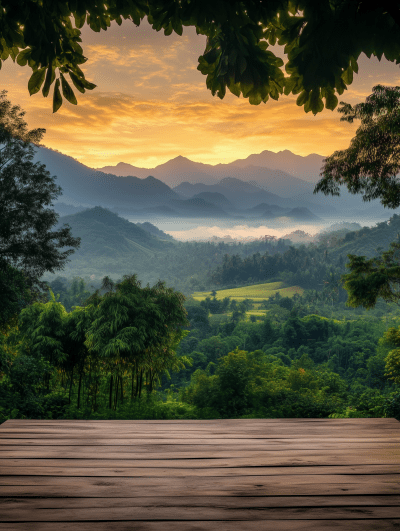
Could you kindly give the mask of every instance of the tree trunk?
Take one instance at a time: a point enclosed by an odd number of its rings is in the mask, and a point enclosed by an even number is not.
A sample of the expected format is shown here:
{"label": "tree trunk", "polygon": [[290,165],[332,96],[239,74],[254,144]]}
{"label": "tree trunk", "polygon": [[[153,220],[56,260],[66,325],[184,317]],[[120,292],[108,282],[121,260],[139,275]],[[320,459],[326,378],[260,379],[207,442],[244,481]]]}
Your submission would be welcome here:
{"label": "tree trunk", "polygon": [[114,410],[116,410],[118,398],[118,392],[120,380],[119,376],[117,374],[116,379],[116,385],[114,401]]}
{"label": "tree trunk", "polygon": [[90,394],[91,376],[91,364],[89,367],[89,373],[87,389],[87,405],[89,405],[90,398]]}
{"label": "tree trunk", "polygon": [[132,369],[132,373],[131,390],[131,401],[133,400],[134,394],[134,369]]}
{"label": "tree trunk", "polygon": [[120,379],[121,395],[121,404],[123,404],[124,396],[123,382],[123,378],[121,375]]}
{"label": "tree trunk", "polygon": [[136,371],[136,383],[135,396],[135,400],[138,397],[139,389],[140,374],[138,368]]}
{"label": "tree trunk", "polygon": [[110,378],[109,398],[109,409],[113,408],[112,407],[112,397],[113,379],[113,375],[111,375]]}
{"label": "tree trunk", "polygon": [[80,372],[79,378],[78,391],[77,407],[79,410],[80,406],[80,397],[81,391],[82,373],[82,369]]}
{"label": "tree trunk", "polygon": [[143,373],[143,369],[142,368],[140,372],[139,389],[139,399],[141,398],[142,384]]}
{"label": "tree trunk", "polygon": [[98,378],[96,378],[95,385],[94,402],[94,406],[93,410],[96,411],[97,407],[97,398],[98,382]]}
{"label": "tree trunk", "polygon": [[72,367],[70,382],[69,395],[69,404],[71,404],[71,394],[73,382],[73,377],[74,367]]}

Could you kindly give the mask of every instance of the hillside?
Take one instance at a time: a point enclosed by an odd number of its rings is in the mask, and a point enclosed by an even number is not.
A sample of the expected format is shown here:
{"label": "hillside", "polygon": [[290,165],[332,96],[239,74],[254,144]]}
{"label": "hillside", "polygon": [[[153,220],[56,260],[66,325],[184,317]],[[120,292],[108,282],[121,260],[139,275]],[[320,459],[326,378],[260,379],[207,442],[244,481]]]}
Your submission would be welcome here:
{"label": "hillside", "polygon": [[131,210],[135,208],[141,208],[148,205],[155,205],[179,198],[178,194],[163,182],[149,175],[142,179],[133,176],[124,178],[94,170],[78,162],[74,159],[60,153],[44,147],[38,147],[35,156],[35,160],[45,164],[48,171],[56,177],[56,184],[62,187],[63,195],[59,198],[59,202],[70,203],[87,207],[98,205],[108,208],[116,208],[120,210]]}
{"label": "hillside", "polygon": [[145,223],[136,223],[136,225],[153,235],[162,240],[164,240],[173,241],[174,239],[172,236],[166,233],[151,223],[147,222],[143,222]]}
{"label": "hillside", "polygon": [[388,249],[391,242],[395,241],[400,233],[400,216],[395,214],[391,217],[389,221],[380,222],[375,227],[365,227],[357,231],[347,233],[337,242],[333,241],[332,246],[329,252],[333,257],[340,255],[347,256],[348,254],[361,255],[370,258],[379,254],[380,250],[384,251]]}
{"label": "hillside", "polygon": [[108,210],[101,207],[96,207],[71,215],[59,218],[59,226],[66,223],[70,225],[74,236],[82,239],[80,248],[75,253],[75,257],[102,257],[107,256],[115,258],[120,258],[127,254],[154,254],[154,252],[161,250],[165,247],[165,243],[151,234],[150,232]]}
{"label": "hillside", "polygon": [[[167,284],[188,294],[196,290],[204,290],[210,287],[210,273],[222,262],[225,255],[233,253],[244,257],[256,253],[268,251],[272,254],[276,253],[278,248],[277,242],[256,241],[247,244],[198,242],[181,242],[174,240],[150,223],[134,224],[101,207],[97,207],[60,218],[59,225],[67,223],[71,226],[73,235],[82,238],[81,247],[70,258],[60,275],[69,278],[79,276],[85,278],[98,279],[108,275],[115,279],[120,278],[125,274],[137,274],[140,282],[153,284],[160,279],[165,280]],[[45,280],[54,280],[54,275],[47,274]],[[279,249],[286,249],[283,241]]]}

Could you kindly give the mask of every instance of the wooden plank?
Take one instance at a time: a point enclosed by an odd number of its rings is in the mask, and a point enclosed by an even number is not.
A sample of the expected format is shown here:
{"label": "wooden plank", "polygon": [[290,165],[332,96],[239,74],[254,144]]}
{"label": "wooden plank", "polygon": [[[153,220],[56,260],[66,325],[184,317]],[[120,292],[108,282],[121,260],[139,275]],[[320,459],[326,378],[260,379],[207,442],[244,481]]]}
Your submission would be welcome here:
{"label": "wooden plank", "polygon": [[145,485],[138,486],[132,485],[128,490],[122,485],[112,485],[109,478],[102,478],[101,484],[95,485],[74,485],[12,485],[0,486],[0,496],[13,497],[82,497],[95,498],[102,497],[109,498],[154,496],[162,498],[167,494],[173,496],[274,496],[296,496],[300,493],[307,496],[315,496],[323,494],[328,496],[339,495],[399,495],[399,483],[388,483],[375,479],[371,481],[360,483],[349,481],[341,484],[312,482],[308,484],[295,481],[291,484],[276,485],[266,482],[264,477],[260,483],[248,484],[232,484],[216,485],[213,480],[206,486],[199,487],[196,483],[189,485],[171,485],[164,482],[153,486]]}
{"label": "wooden plank", "polygon": [[[94,444],[117,444],[126,444],[125,441],[129,441],[133,444],[183,444],[183,437],[177,438],[174,434],[170,436],[144,437],[141,435],[136,436],[124,434],[115,434],[112,438],[107,434],[97,433],[99,434],[88,436],[75,436],[70,432],[66,434],[43,434],[39,432],[31,435],[26,433],[17,434],[9,433],[4,434],[0,430],[0,445],[19,444],[47,444],[50,442],[53,444],[68,444],[86,440]],[[261,436],[248,438],[242,437],[235,437],[231,435],[223,438],[219,437],[207,437],[185,436],[184,440],[186,444],[191,444],[193,440],[197,444],[249,444],[258,443],[290,445],[310,443],[310,437],[284,438]],[[342,437],[328,436],[324,437],[320,436],[312,438],[312,443],[317,443],[360,444],[384,444],[399,443],[400,433],[398,437]]]}
{"label": "wooden plank", "polygon": [[249,439],[240,442],[236,439],[220,439],[216,442],[210,439],[204,440],[198,445],[198,441],[191,443],[184,439],[174,439],[170,440],[150,439],[147,443],[142,439],[131,438],[125,439],[70,438],[56,439],[50,438],[36,439],[0,439],[0,452],[6,450],[8,446],[18,447],[25,446],[83,446],[87,447],[100,446],[109,446],[132,447],[136,450],[144,450],[167,451],[172,449],[185,450],[217,450],[224,449],[228,446],[230,450],[245,451],[250,448],[254,451],[266,449],[270,450],[293,449],[299,450],[306,449],[343,449],[347,448],[351,449],[392,448],[399,448],[399,441],[394,438],[392,442],[384,441],[364,442],[363,440],[352,442],[341,439],[337,441],[333,441],[329,438],[317,441],[314,437],[310,442],[306,439],[298,440],[283,440],[277,441],[273,440]]}
{"label": "wooden plank", "polygon": [[29,421],[11,420],[0,426],[0,465],[3,475],[0,480],[0,530],[44,530],[115,531],[124,529],[144,531],[254,530],[339,529],[362,530],[399,528],[400,521],[400,423],[394,419],[218,419],[209,421]]}
{"label": "wooden plank", "polygon": [[[400,495],[370,496],[343,495],[339,496],[290,496],[286,497],[278,496],[257,497],[217,496],[210,497],[204,496],[197,496],[193,497],[185,496],[178,497],[164,496],[162,500],[162,507],[177,507],[221,508],[231,509],[247,507],[247,508],[322,507],[326,508],[335,507],[361,506],[366,507],[382,506],[389,507],[400,507]],[[0,498],[0,509],[33,510],[44,509],[53,509],[98,508],[143,507],[160,507],[160,497],[125,497],[123,498]]]}
{"label": "wooden plank", "polygon": [[[287,436],[272,435],[267,433],[260,433],[255,435],[230,433],[223,436],[204,433],[199,435],[194,433],[180,434],[175,433],[163,434],[147,434],[143,433],[115,432],[111,433],[107,431],[89,432],[69,430],[57,431],[49,433],[40,430],[20,432],[6,432],[0,430],[0,440],[5,442],[10,439],[24,440],[35,439],[39,440],[48,439],[60,440],[71,439],[88,439],[103,440],[107,439],[118,440],[122,440],[129,439],[145,443],[152,441],[170,441],[174,443],[181,440],[181,436],[184,436],[187,441],[197,440],[201,444],[213,443],[216,444],[226,441],[230,441],[245,444],[250,441],[260,442],[264,441],[294,443],[297,441],[303,442],[310,441],[309,435],[300,433],[296,434],[292,433]],[[383,436],[381,432],[370,432],[366,435],[359,436],[357,431],[351,436],[336,435],[329,432],[325,433],[320,433],[314,437],[318,441],[332,440],[340,442],[346,441],[355,442],[380,442],[384,441],[393,442],[398,442],[400,431],[394,437]]]}
{"label": "wooden plank", "polygon": [[[266,520],[274,519],[279,520],[320,520],[326,518],[327,508],[310,507],[296,508],[289,507],[279,508],[257,507],[256,509],[246,508],[241,509],[235,508],[211,507],[181,507],[147,507],[93,508],[87,507],[82,509],[76,508],[72,511],[68,509],[41,509],[37,511],[28,509],[11,510],[2,508],[1,522],[16,522],[20,521],[39,522],[62,522],[97,521],[135,521],[148,520],[152,521],[161,520],[183,521],[210,520],[228,521],[233,520],[237,521]],[[331,518],[352,520],[362,518],[366,520],[371,519],[385,519],[396,518],[400,516],[400,508],[375,506],[371,507],[349,506],[351,507],[330,507],[328,511]]]}
{"label": "wooden plank", "polygon": [[[337,519],[330,519],[328,514],[325,520],[275,520],[263,521],[259,520],[242,522],[244,521],[200,521],[170,522],[166,521],[154,522],[143,521],[135,523],[134,527],[131,522],[70,522],[66,523],[57,522],[56,531],[216,531],[315,531],[319,530],[330,531],[344,530],[349,531],[387,531],[398,529],[400,525],[400,518],[368,520],[362,519],[357,520]],[[55,522],[28,522],[26,523],[0,523],[0,530],[5,531],[55,531]]]}
{"label": "wooden plank", "polygon": [[275,464],[288,465],[290,460],[304,463],[305,458],[309,459],[308,464],[316,464],[315,458],[321,457],[325,458],[324,464],[346,464],[353,460],[354,464],[361,464],[365,463],[372,464],[377,462],[384,463],[393,462],[398,463],[400,458],[400,448],[383,450],[373,449],[363,452],[345,449],[329,450],[307,450],[255,451],[249,450],[245,452],[227,450],[213,451],[171,451],[167,452],[137,451],[126,449],[122,450],[111,447],[98,447],[94,450],[86,447],[44,446],[40,447],[18,447],[0,452],[0,458],[58,458],[62,459],[73,458],[89,459],[94,457],[94,451],[97,459],[144,459],[148,460],[169,459],[173,460],[193,458],[201,459],[232,458],[236,459],[242,457],[244,453],[249,458],[258,458],[265,464]]}
{"label": "wooden plank", "polygon": [[208,467],[188,468],[158,467],[129,467],[125,466],[117,467],[85,466],[66,466],[53,460],[56,466],[5,466],[0,464],[2,475],[7,476],[55,476],[60,477],[64,476],[101,477],[154,477],[167,476],[171,477],[194,476],[239,476],[248,475],[252,476],[321,475],[327,475],[344,474],[348,475],[359,474],[377,475],[392,474],[400,474],[400,465],[370,465],[336,466],[313,466],[291,467],[234,467],[212,468]]}
{"label": "wooden plank", "polygon": [[288,424],[297,423],[301,424],[318,423],[332,424],[345,422],[346,423],[368,423],[372,422],[384,424],[398,422],[395,418],[384,418],[380,417],[370,418],[361,418],[333,419],[321,418],[274,418],[270,419],[266,418],[250,419],[208,419],[204,420],[192,419],[169,419],[165,420],[149,419],[140,420],[136,419],[120,419],[112,420],[98,419],[94,420],[88,419],[60,419],[56,421],[45,419],[8,419],[3,423],[8,425],[15,424],[23,424],[27,426],[31,424],[44,425],[53,423],[78,425],[83,424],[102,424],[106,425],[111,422],[115,424],[147,424],[159,426],[161,425],[186,426],[192,425],[207,426],[217,424],[222,424],[238,426],[251,424],[258,425],[263,423],[274,424]]}
{"label": "wooden plank", "polygon": [[[111,438],[112,440],[132,438],[133,439],[141,439],[146,443],[153,440],[172,440],[184,438],[188,442],[194,442],[215,439],[228,439],[232,440],[232,435],[227,433],[219,434],[215,437],[209,433],[202,435],[188,434],[177,432],[172,435],[159,434],[155,433],[148,436],[145,434],[132,434],[128,432],[123,433],[104,433],[99,437],[92,433],[89,432],[79,435],[68,433],[59,434],[55,439],[61,438],[72,439],[70,438],[95,439]],[[289,441],[296,441],[304,439],[309,439],[311,443],[314,438],[318,440],[328,440],[347,441],[349,437],[340,432],[336,433],[328,432],[324,433],[313,431],[308,432],[283,434],[284,433],[269,434],[261,433],[257,435],[249,433],[244,437],[234,437],[240,443],[240,439],[248,440],[250,438],[255,441],[259,440],[264,441],[284,440]],[[391,432],[384,436],[377,431],[361,432],[352,431],[354,438],[367,440],[372,439],[384,442],[398,439],[400,432]],[[53,438],[53,434],[49,432],[45,434],[29,434],[28,438],[25,434],[22,438],[17,434],[6,434],[3,439],[9,438],[24,439],[32,439],[41,437],[46,438]]]}
{"label": "wooden plank", "polygon": [[[359,466],[380,464],[385,465],[396,465],[400,462],[398,456],[391,457],[387,456],[382,457],[375,455],[371,456],[357,455],[343,455],[331,454],[304,456],[294,454],[293,456],[274,456],[258,457],[216,458],[148,459],[129,458],[123,459],[120,454],[109,457],[105,456],[94,458],[93,453],[88,456],[81,456],[80,460],[75,456],[50,460],[58,460],[63,467],[78,466],[82,463],[92,463],[92,466],[102,466],[102,464],[120,467],[118,466],[153,467],[183,468],[204,467],[214,468],[223,467],[250,467],[254,466],[271,467],[335,466]],[[38,464],[49,460],[42,457],[24,459],[24,454],[19,458],[1,459],[0,462],[20,462],[26,460],[28,464],[34,462]]]}
{"label": "wooden plank", "polygon": [[367,483],[377,485],[394,486],[400,490],[400,474],[364,475],[351,474],[319,475],[311,474],[297,475],[287,475],[283,477],[279,475],[269,476],[235,476],[225,477],[221,476],[203,477],[193,477],[189,475],[181,477],[170,477],[166,476],[150,477],[143,476],[139,477],[98,478],[94,477],[74,477],[66,476],[62,477],[46,476],[0,476],[0,485],[15,486],[19,485],[30,486],[51,485],[56,486],[73,487],[82,489],[101,486],[127,489],[142,487],[159,487],[178,490],[185,488],[197,490],[219,488],[240,488],[244,489],[251,488],[284,488],[288,485],[323,485],[327,484],[343,486],[348,485],[361,487]]}
{"label": "wooden plank", "polygon": [[249,469],[261,467],[268,473],[269,469],[286,470],[296,470],[292,473],[301,473],[302,469],[310,468],[314,470],[327,466],[331,469],[338,470],[342,467],[349,468],[356,470],[363,467],[371,468],[375,467],[386,472],[377,472],[386,474],[389,470],[393,473],[398,473],[399,460],[392,464],[366,463],[356,464],[352,459],[350,463],[341,464],[337,462],[327,465],[324,456],[320,457],[315,463],[308,463],[303,459],[298,461],[294,460],[287,464],[281,465],[271,464],[269,460],[262,460],[244,457],[233,459],[163,459],[157,460],[117,459],[97,459],[93,457],[89,459],[24,459],[14,458],[0,459],[0,467],[41,467],[62,467],[63,471],[76,467],[83,469],[87,467],[106,468],[124,468],[128,467],[140,469],[158,468],[179,469],[207,469],[222,468],[226,469],[245,468]]}
{"label": "wooden plank", "polygon": [[213,421],[199,420],[187,420],[180,422],[176,420],[157,420],[153,421],[129,420],[125,421],[113,420],[79,420],[71,421],[65,420],[45,421],[8,420],[1,425],[6,429],[14,429],[23,427],[30,428],[48,428],[53,429],[57,428],[110,429],[109,423],[111,422],[118,428],[123,429],[136,427],[145,430],[191,430],[230,429],[234,426],[236,430],[261,429],[288,429],[296,426],[305,429],[311,427],[325,426],[331,429],[346,426],[353,426],[368,428],[378,427],[383,428],[398,428],[400,422],[395,419],[375,418],[350,418],[348,419],[254,419],[250,420],[242,419],[235,419],[231,420],[219,419]]}

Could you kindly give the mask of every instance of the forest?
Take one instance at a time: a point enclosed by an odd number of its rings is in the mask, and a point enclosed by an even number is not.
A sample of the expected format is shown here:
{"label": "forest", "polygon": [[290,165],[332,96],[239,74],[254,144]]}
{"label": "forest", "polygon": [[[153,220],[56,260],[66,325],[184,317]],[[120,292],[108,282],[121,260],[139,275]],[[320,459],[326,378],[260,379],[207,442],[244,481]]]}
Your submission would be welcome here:
{"label": "forest", "polygon": [[[354,231],[348,229],[325,233],[317,243],[293,245],[287,240],[264,239],[244,244],[173,242],[151,226],[132,223],[99,206],[64,218],[61,224],[51,205],[62,192],[43,164],[33,163],[33,141],[40,142],[44,130],[28,131],[21,109],[11,105],[3,91],[0,95],[0,141],[5,147],[0,153],[0,162],[6,167],[0,173],[0,421],[17,418],[71,419],[268,418],[296,417],[337,418],[360,417],[400,417],[400,289],[400,241],[400,216],[394,214],[388,221]],[[400,91],[376,86],[377,103],[361,113],[360,108],[343,107],[342,113],[371,122],[371,111],[380,120],[382,106],[388,105],[391,115],[394,96],[400,101]],[[393,208],[400,206],[400,193],[395,182],[371,189],[364,179],[358,184]],[[336,194],[335,183],[343,184],[343,178],[334,170],[344,157],[339,153],[327,159],[327,169],[319,191]],[[256,288],[268,282],[271,288],[261,300],[224,295],[224,289],[246,286]],[[209,293],[199,299],[199,291]]]}
{"label": "forest", "polygon": [[[199,302],[192,297],[186,297],[162,283],[142,288],[135,276],[127,276],[117,283],[106,277],[96,291],[79,277],[68,281],[60,277],[49,284],[48,302],[37,302],[21,311],[18,320],[10,323],[2,337],[1,352],[0,414],[3,421],[8,418],[194,418],[363,417],[386,416],[400,418],[400,392],[397,385],[396,369],[390,374],[390,354],[396,344],[390,334],[399,325],[400,311],[397,304],[381,301],[370,311],[346,306],[346,291],[336,292],[337,282],[326,282],[321,289],[306,289],[303,294],[284,297],[278,293],[262,302],[265,315],[252,315],[253,301],[218,300],[215,295]],[[176,310],[167,312],[157,331],[154,326],[160,319],[160,303]],[[326,253],[314,250],[314,255],[326,261]],[[286,253],[302,253],[301,249],[290,248]]]}

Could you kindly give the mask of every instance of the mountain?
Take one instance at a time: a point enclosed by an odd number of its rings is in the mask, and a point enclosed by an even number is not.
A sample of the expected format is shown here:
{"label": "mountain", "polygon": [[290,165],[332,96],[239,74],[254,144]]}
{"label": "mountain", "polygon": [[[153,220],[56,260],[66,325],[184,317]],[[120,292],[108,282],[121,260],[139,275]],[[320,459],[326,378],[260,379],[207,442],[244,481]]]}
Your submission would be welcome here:
{"label": "mountain", "polygon": [[353,232],[357,231],[362,229],[362,227],[359,223],[342,221],[342,222],[335,223],[326,228],[320,230],[318,234],[318,235],[327,234],[334,232],[344,231]]}
{"label": "mountain", "polygon": [[193,196],[192,200],[193,199],[199,198],[222,208],[229,211],[235,210],[235,208],[231,202],[222,194],[217,192],[210,192],[204,191],[206,192],[201,192]]}
{"label": "mountain", "polygon": [[[366,206],[362,201],[361,196],[349,194],[346,188],[342,189],[341,198],[312,193],[318,180],[324,157],[320,155],[314,154],[304,157],[294,154],[287,150],[276,153],[266,150],[259,154],[251,155],[245,159],[239,159],[231,163],[212,165],[195,162],[181,156],[175,158],[152,169],[137,168],[128,164],[99,168],[99,171],[112,172],[119,175],[135,175],[142,178],[150,174],[172,187],[176,192],[185,194],[189,198],[188,190],[181,189],[181,184],[190,184],[194,186],[192,196],[205,191],[221,191],[202,188],[198,185],[216,186],[226,178],[256,184],[265,191],[290,201],[285,203],[276,203],[282,206],[295,207],[305,207],[319,214],[334,216],[338,215],[338,211],[353,211],[355,207],[360,210],[359,214],[362,218]],[[374,216],[387,215],[378,201],[374,201]],[[366,216],[371,215],[366,212]]]}
{"label": "mountain", "polygon": [[[258,166],[240,166],[248,162],[267,163],[271,160],[277,165],[282,163],[285,167],[304,176],[305,172],[317,167],[319,156],[300,157],[287,151],[274,154],[268,151],[234,163],[213,166],[194,162],[184,157],[177,157],[151,170],[135,167],[122,163],[112,170],[138,174],[122,177],[90,168],[65,155],[54,150],[39,146],[36,151],[35,160],[44,163],[51,174],[57,176],[56,183],[62,187],[63,195],[59,198],[59,202],[87,208],[99,205],[128,214],[135,210],[144,215],[148,214],[157,215],[161,210],[165,213],[167,205],[171,210],[168,215],[178,214],[170,201],[189,199],[203,192],[220,193],[237,209],[242,210],[253,207],[260,203],[275,204],[283,208],[307,208],[312,212],[323,217],[343,216],[364,219],[368,217],[379,218],[387,217],[394,212],[383,208],[377,199],[366,206],[360,195],[351,195],[345,188],[339,198],[321,194],[313,195],[314,185],[282,170]],[[173,190],[168,184],[177,184]],[[296,163],[299,167],[298,171],[292,165]],[[221,204],[213,203],[224,210]],[[62,214],[67,213],[64,207]],[[105,167],[111,171],[112,167]]]}
{"label": "mountain", "polygon": [[67,224],[71,227],[73,236],[81,238],[81,247],[75,252],[73,256],[80,257],[90,256],[94,258],[97,256],[102,257],[106,256],[114,258],[120,258],[127,254],[151,254],[163,248],[166,242],[164,242],[154,236],[147,230],[118,216],[118,215],[104,208],[98,206],[72,215],[61,217],[58,222],[58,227]]}
{"label": "mountain", "polygon": [[253,208],[249,209],[249,212],[253,212],[257,214],[259,213],[263,213],[266,211],[272,211],[278,213],[282,213],[287,211],[288,210],[284,208],[277,205],[271,205],[264,203],[260,203],[253,207]]}
{"label": "mountain", "polygon": [[72,158],[44,147],[38,147],[35,156],[35,160],[45,164],[46,168],[51,174],[56,176],[56,183],[62,187],[63,193],[61,201],[89,207],[100,204],[107,207],[130,210],[134,208],[163,203],[180,197],[163,182],[150,175],[143,179],[135,177],[129,177],[123,178],[91,169]]}
{"label": "mountain", "polygon": [[[200,194],[208,193],[215,194],[215,193],[223,195],[235,208],[241,210],[253,207],[261,201],[276,203],[282,205],[287,204],[287,200],[275,194],[269,192],[252,183],[242,181],[238,179],[229,177],[231,178],[225,178],[216,184],[209,185],[201,183],[194,184],[185,182],[172,189],[182,197],[194,197]],[[289,206],[295,206],[295,204],[289,200]]]}
{"label": "mountain", "polygon": [[333,241],[331,249],[329,251],[329,255],[335,257],[341,255],[345,258],[349,254],[361,256],[365,256],[369,258],[379,255],[382,250],[388,250],[390,243],[397,240],[397,237],[400,232],[400,216],[395,214],[387,221],[382,221],[371,227],[364,227],[360,230],[348,232],[343,234],[339,242]]}
{"label": "mountain", "polygon": [[285,216],[298,221],[322,221],[320,220],[322,219],[315,215],[306,208],[302,207],[298,208],[295,208],[286,213]]}
{"label": "mountain", "polygon": [[75,214],[82,211],[86,209],[88,207],[79,206],[75,206],[61,202],[57,202],[53,204],[55,212],[61,216],[65,216]]}
{"label": "mountain", "polygon": [[180,215],[194,217],[208,217],[219,218],[226,217],[229,215],[223,209],[213,203],[207,201],[202,198],[197,197],[193,197],[185,200],[182,199],[169,201],[169,203],[175,211],[177,211]]}
{"label": "mountain", "polygon": [[175,187],[184,182],[194,184],[201,183],[209,185],[216,184],[224,178],[234,178],[238,180],[247,182],[252,181],[272,193],[286,197],[290,194],[299,194],[311,191],[310,184],[282,170],[249,165],[244,168],[230,164],[220,164],[215,166],[191,161],[185,157],[179,156],[165,163],[150,169],[139,168],[126,164],[99,168],[98,171],[103,171],[121,176],[136,176],[142,178],[150,173],[170,186]]}
{"label": "mountain", "polygon": [[293,153],[288,150],[280,151],[276,153],[271,151],[266,150],[258,154],[253,154],[244,159],[239,159],[229,164],[232,166],[243,168],[250,166],[256,166],[273,170],[281,170],[301,179],[315,184],[319,179],[320,172],[325,157],[317,154],[311,154],[304,157]]}
{"label": "mountain", "polygon": [[313,236],[301,230],[296,230],[283,236],[282,239],[286,240],[286,239],[291,241],[293,243],[301,243],[306,244],[315,242],[316,238]]}
{"label": "mountain", "polygon": [[175,239],[170,235],[161,230],[150,222],[145,222],[143,223],[136,223],[136,225],[146,231],[160,239],[163,240],[173,241]]}

